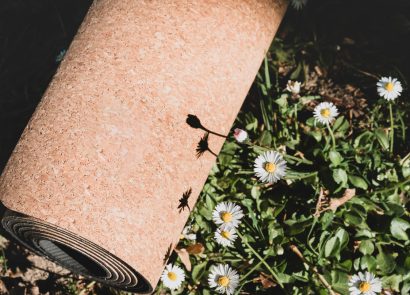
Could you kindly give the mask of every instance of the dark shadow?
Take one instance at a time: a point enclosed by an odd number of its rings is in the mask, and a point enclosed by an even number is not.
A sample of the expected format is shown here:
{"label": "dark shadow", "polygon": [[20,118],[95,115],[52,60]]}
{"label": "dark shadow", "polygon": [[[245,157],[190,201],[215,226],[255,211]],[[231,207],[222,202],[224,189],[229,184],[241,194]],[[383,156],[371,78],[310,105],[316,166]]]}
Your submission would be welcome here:
{"label": "dark shadow", "polygon": [[163,265],[165,265],[169,259],[172,253],[173,249],[173,244],[171,243],[167,249],[167,250],[163,259]]}
{"label": "dark shadow", "polygon": [[197,158],[201,157],[206,151],[210,152],[210,153],[216,157],[217,157],[217,154],[210,149],[208,143],[209,134],[207,131],[203,137],[202,137],[198,143],[196,150],[196,154]]}
{"label": "dark shadow", "polygon": [[184,191],[182,198],[179,199],[179,207],[178,205],[179,213],[181,213],[187,207],[190,212],[191,210],[188,203],[189,197],[191,196],[192,192],[192,188],[188,188],[190,189],[185,192]]}
{"label": "dark shadow", "polygon": [[223,138],[227,138],[228,137],[224,135],[213,131],[203,126],[200,120],[196,115],[188,114],[186,121],[187,124],[191,127],[195,129],[201,129],[210,134],[212,134]]}

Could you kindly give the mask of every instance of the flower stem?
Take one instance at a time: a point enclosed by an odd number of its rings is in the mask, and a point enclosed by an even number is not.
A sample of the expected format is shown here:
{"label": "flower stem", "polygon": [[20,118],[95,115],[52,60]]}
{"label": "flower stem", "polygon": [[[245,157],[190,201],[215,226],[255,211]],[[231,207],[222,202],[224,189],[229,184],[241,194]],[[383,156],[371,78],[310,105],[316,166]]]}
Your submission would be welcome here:
{"label": "flower stem", "polygon": [[311,263],[308,262],[303,255],[299,250],[296,245],[290,245],[290,247],[291,251],[295,253],[302,261],[303,262],[307,264],[314,274],[316,274],[316,275],[321,283],[329,292],[329,294],[334,295],[336,295],[331,286],[327,281],[324,276],[320,274],[316,266],[312,266]]}
{"label": "flower stem", "polygon": [[390,153],[393,154],[394,136],[394,124],[393,115],[392,104],[390,101],[389,105],[390,119],[390,126],[391,124],[390,131]]}
{"label": "flower stem", "polygon": [[281,288],[285,288],[284,287],[282,283],[279,279],[278,275],[276,273],[269,265],[263,257],[259,255],[257,251],[247,242],[239,231],[237,231],[238,236],[240,237],[242,241],[248,248],[265,266],[280,286]]}
{"label": "flower stem", "polygon": [[298,125],[297,110],[298,105],[296,103],[294,106],[295,119],[294,117],[295,126],[294,129],[295,127],[296,137],[296,141],[299,142],[300,140],[300,136],[298,130]]}
{"label": "flower stem", "polygon": [[336,144],[334,134],[331,128],[329,123],[326,123],[327,127],[328,130],[330,135],[331,135],[333,148],[334,149],[336,148]]}
{"label": "flower stem", "polygon": [[[243,281],[257,269],[262,263],[260,260],[254,267],[243,276],[240,279],[240,281]],[[264,259],[265,259],[269,256],[265,256]]]}

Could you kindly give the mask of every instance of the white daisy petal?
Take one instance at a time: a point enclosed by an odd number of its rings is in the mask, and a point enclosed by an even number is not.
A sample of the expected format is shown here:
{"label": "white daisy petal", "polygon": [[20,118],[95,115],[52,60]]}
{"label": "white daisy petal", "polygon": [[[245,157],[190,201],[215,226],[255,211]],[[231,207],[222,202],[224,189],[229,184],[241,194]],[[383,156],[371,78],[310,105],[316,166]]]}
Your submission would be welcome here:
{"label": "white daisy petal", "polygon": [[267,151],[256,158],[254,162],[254,170],[255,174],[262,182],[275,183],[286,175],[286,162],[278,152],[274,151]]}
{"label": "white daisy petal", "polygon": [[192,226],[186,226],[183,230],[180,236],[180,240],[185,239],[193,241],[197,240],[196,239],[196,235],[192,230]]}
{"label": "white daisy petal", "polygon": [[376,295],[376,294],[381,292],[382,291],[382,287],[381,280],[369,272],[365,272],[365,273],[360,272],[357,274],[352,276],[348,284],[350,286],[349,289],[350,295]]}
{"label": "white daisy petal", "polygon": [[208,283],[210,287],[215,289],[218,293],[230,295],[234,293],[239,284],[239,276],[235,270],[234,270],[228,265],[219,264],[219,265],[213,267],[208,277]]}
{"label": "white daisy petal", "polygon": [[227,227],[232,228],[230,227],[236,228],[240,223],[240,219],[244,216],[241,207],[234,203],[230,202],[221,202],[216,206],[212,213],[212,217],[215,224],[220,225],[221,229],[225,229]]}
{"label": "white daisy petal", "polygon": [[338,111],[336,107],[333,103],[329,102],[322,102],[315,107],[314,111],[314,115],[315,119],[323,124],[329,124],[333,122],[338,115]]}
{"label": "white daisy petal", "polygon": [[183,270],[178,266],[170,264],[168,264],[165,268],[161,276],[161,281],[163,282],[164,286],[172,290],[175,290],[179,288],[184,280],[185,280],[185,274]]}
{"label": "white daisy petal", "polygon": [[388,77],[382,77],[377,83],[377,91],[380,97],[381,97],[389,101],[393,101],[394,100],[401,95],[401,93],[403,90],[402,86],[400,80],[399,82],[396,78]]}
{"label": "white daisy petal", "polygon": [[216,232],[215,233],[215,239],[217,242],[219,244],[225,247],[229,247],[232,246],[237,237],[236,231],[234,227],[226,227],[224,228],[218,228]]}

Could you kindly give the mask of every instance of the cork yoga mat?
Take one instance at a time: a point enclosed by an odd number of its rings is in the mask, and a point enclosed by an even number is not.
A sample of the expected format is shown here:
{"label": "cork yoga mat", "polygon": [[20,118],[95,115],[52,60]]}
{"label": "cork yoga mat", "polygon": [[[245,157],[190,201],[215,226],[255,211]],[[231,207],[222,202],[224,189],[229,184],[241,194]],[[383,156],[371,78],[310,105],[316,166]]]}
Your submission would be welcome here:
{"label": "cork yoga mat", "polygon": [[[286,8],[286,3],[276,0],[186,0],[182,1],[98,0],[93,4],[58,71],[24,131],[2,175],[0,182],[1,224],[8,233],[29,249],[52,260],[77,273],[120,289],[132,292],[149,293],[155,287],[163,269],[167,254],[177,244],[181,231],[215,161],[215,155],[206,152],[198,158],[196,147],[204,131],[187,124],[188,115],[193,124],[198,117],[203,126],[220,134],[228,133],[273,38]],[[219,151],[225,139],[211,134],[208,139],[209,146],[215,153]]]}

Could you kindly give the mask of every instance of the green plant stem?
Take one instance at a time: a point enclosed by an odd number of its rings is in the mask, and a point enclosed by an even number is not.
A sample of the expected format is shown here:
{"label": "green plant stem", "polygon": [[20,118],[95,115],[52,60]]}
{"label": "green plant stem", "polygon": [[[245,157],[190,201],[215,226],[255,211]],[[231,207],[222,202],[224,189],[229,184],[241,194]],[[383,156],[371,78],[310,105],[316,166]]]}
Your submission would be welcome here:
{"label": "green plant stem", "polygon": [[[243,281],[257,269],[262,263],[262,261],[259,261],[254,267],[243,276],[240,279],[240,281]],[[264,258],[265,261],[267,257],[268,259],[268,255],[267,254]]]}
{"label": "green plant stem", "polygon": [[315,255],[319,255],[319,254],[313,247],[310,242],[310,238],[315,226],[318,221],[318,217],[314,217],[314,219],[311,227],[308,234],[307,238],[306,242],[307,241],[308,248],[310,248],[311,252],[317,254]]}
{"label": "green plant stem", "polygon": [[394,124],[393,115],[392,104],[390,101],[389,105],[390,119],[390,149],[390,153],[393,154],[394,136]]}
{"label": "green plant stem", "polygon": [[242,241],[248,248],[265,266],[282,289],[284,289],[284,287],[282,283],[280,281],[277,274],[276,273],[269,265],[262,256],[260,256],[256,250],[247,242],[239,231],[237,231],[238,236],[240,237]]}
{"label": "green plant stem", "polygon": [[[286,159],[290,159],[298,162],[301,163],[309,165],[313,165],[313,161],[303,158],[301,158],[287,154],[285,154],[282,156]],[[251,146],[257,147],[266,151],[271,150],[273,149],[269,147],[260,146],[251,142],[248,143],[243,143],[245,144],[251,147],[253,147]]]}
{"label": "green plant stem", "polygon": [[296,141],[299,142],[300,138],[299,132],[298,131],[298,127],[297,112],[297,106],[299,105],[295,104],[294,106],[295,120],[295,125],[294,129],[295,127],[296,137]]}
{"label": "green plant stem", "polygon": [[253,281],[252,279],[247,281],[246,281],[242,283],[238,290],[235,291],[235,295],[241,294],[240,293],[240,292],[244,286],[245,285],[248,283],[252,282]]}
{"label": "green plant stem", "polygon": [[336,143],[333,131],[332,130],[329,123],[326,123],[327,127],[328,130],[330,135],[331,135],[332,141],[332,145],[334,150],[336,147]]}

